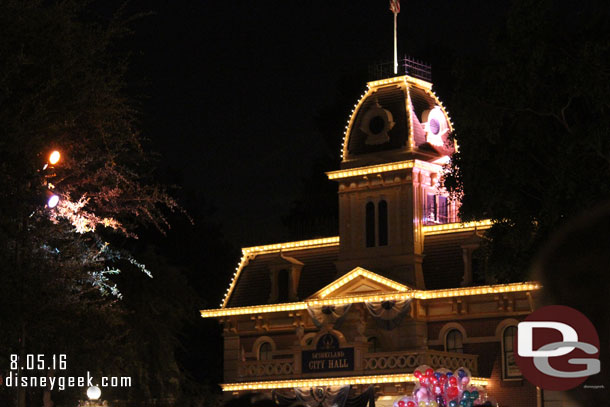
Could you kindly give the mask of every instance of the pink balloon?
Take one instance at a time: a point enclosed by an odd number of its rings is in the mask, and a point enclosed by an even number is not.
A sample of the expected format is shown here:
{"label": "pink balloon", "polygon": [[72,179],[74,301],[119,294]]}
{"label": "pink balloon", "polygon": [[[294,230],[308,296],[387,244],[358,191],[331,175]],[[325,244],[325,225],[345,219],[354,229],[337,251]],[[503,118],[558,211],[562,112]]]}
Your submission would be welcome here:
{"label": "pink balloon", "polygon": [[416,399],[419,401],[428,401],[428,393],[426,389],[422,388],[421,388],[417,390],[416,395]]}

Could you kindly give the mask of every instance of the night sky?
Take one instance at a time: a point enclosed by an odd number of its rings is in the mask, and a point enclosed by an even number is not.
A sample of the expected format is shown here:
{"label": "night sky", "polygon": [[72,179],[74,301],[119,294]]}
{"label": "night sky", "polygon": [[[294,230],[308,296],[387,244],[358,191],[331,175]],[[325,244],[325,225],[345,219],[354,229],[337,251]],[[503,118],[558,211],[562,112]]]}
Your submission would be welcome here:
{"label": "night sky", "polygon": [[[186,192],[197,193],[217,209],[214,217],[222,226],[223,232],[235,246],[270,243],[283,240],[286,235],[282,220],[299,191],[299,179],[310,175],[312,162],[326,148],[315,124],[315,113],[336,101],[339,83],[344,77],[361,78],[359,87],[353,89],[354,99],[365,89],[368,65],[392,59],[393,18],[386,1],[292,1],[258,2],[172,0],[168,1],[134,1],[129,4],[128,12],[152,12],[133,24],[134,34],[129,40],[132,53],[130,80],[140,103],[143,134],[151,140],[151,147],[162,155],[165,169],[173,174]],[[456,54],[464,57],[484,51],[482,46],[507,8],[508,2],[460,1],[403,1],[399,18],[399,55],[408,54],[431,64],[436,91],[451,110],[452,79],[451,74]]]}

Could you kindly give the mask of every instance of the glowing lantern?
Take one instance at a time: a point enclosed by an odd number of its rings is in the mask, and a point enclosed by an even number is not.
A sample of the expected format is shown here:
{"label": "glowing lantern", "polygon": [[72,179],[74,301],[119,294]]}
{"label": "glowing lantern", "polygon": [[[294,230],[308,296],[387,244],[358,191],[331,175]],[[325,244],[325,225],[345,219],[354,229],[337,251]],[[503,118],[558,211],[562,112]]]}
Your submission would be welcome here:
{"label": "glowing lantern", "polygon": [[101,391],[99,387],[95,386],[92,386],[87,389],[87,397],[91,400],[97,400],[99,399],[101,395]]}
{"label": "glowing lantern", "polygon": [[49,163],[52,165],[54,165],[59,162],[61,156],[59,151],[55,150],[50,154],[49,159]]}
{"label": "glowing lantern", "polygon": [[47,204],[49,208],[53,208],[56,207],[59,202],[60,199],[58,195],[54,194],[52,194],[49,198]]}

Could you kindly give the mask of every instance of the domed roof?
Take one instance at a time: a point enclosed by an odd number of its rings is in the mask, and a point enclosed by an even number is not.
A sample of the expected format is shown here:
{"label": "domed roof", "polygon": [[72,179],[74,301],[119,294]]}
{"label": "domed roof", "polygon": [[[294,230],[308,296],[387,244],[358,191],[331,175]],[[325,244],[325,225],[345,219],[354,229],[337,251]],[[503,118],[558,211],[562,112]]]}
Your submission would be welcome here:
{"label": "domed roof", "polygon": [[429,161],[437,161],[453,153],[455,146],[449,137],[453,129],[450,119],[442,104],[431,89],[432,85],[428,82],[408,76],[400,76],[387,79],[368,82],[366,91],[356,105],[346,127],[342,153],[342,168],[351,168],[363,165],[371,165],[414,158]]}

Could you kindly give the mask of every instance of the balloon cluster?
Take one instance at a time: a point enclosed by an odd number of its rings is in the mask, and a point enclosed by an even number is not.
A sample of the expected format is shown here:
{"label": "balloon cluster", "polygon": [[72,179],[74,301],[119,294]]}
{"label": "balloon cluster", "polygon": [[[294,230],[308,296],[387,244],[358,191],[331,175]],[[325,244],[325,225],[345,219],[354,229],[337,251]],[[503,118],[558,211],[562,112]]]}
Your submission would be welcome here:
{"label": "balloon cluster", "polygon": [[[471,372],[466,368],[462,367],[453,372],[448,369],[438,369],[435,371],[428,366],[424,365],[417,368],[414,372],[414,376],[418,381],[413,392],[413,397],[400,399],[397,403],[395,407],[470,407],[483,405],[478,388],[470,384],[471,378]],[[403,406],[400,402],[404,402]]]}

